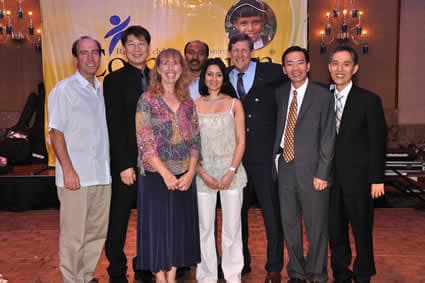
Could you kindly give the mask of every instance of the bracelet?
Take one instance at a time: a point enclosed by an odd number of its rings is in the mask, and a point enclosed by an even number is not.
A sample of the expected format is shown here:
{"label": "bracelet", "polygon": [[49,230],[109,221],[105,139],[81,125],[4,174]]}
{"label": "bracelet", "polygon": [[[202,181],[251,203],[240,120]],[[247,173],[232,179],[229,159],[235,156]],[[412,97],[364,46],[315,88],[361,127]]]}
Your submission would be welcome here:
{"label": "bracelet", "polygon": [[236,175],[237,172],[237,168],[233,167],[229,167],[229,170],[235,173]]}

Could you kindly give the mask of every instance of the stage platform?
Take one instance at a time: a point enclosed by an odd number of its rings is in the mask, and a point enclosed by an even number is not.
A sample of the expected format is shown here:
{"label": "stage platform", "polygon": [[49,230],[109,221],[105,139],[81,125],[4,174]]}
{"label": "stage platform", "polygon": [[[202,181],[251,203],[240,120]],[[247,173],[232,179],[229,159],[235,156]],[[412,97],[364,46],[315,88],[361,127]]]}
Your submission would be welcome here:
{"label": "stage platform", "polygon": [[[49,209],[57,209],[59,206],[55,183],[55,169],[44,164],[35,164],[31,165],[25,165],[13,166],[8,174],[0,174],[0,210],[19,212],[30,210]],[[407,193],[394,188],[395,183],[403,187],[410,185],[399,181],[395,182],[400,177],[394,176],[386,177],[385,196],[375,200],[375,207],[380,208],[425,208],[425,202],[420,198],[425,199],[425,194],[419,192]],[[422,173],[416,177],[417,182],[421,187],[425,188],[425,178]],[[254,202],[253,207],[258,207]]]}
{"label": "stage platform", "polygon": [[55,168],[50,168],[45,164],[34,164],[32,165],[27,165],[13,166],[10,172],[6,174],[0,174],[0,210],[5,210],[19,212],[29,210],[57,208],[60,206],[57,198],[55,182]]}

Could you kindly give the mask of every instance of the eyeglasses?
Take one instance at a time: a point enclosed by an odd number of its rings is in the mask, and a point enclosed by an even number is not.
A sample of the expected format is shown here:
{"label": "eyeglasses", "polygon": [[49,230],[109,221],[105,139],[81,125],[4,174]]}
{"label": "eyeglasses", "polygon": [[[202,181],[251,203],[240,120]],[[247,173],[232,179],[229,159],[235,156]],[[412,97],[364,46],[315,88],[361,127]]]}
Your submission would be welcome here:
{"label": "eyeglasses", "polygon": [[124,45],[128,48],[132,48],[132,49],[145,47],[145,46],[149,45],[146,42],[142,41],[130,41],[132,42],[128,42]]}

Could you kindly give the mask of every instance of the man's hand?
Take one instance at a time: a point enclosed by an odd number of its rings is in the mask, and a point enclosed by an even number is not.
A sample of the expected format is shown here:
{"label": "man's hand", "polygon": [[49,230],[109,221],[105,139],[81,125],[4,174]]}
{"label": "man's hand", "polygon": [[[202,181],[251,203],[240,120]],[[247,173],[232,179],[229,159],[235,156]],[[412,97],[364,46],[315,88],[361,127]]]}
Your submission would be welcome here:
{"label": "man's hand", "polygon": [[63,168],[64,182],[65,189],[73,190],[77,190],[80,189],[80,182],[79,177],[74,168],[71,168],[67,169]]}
{"label": "man's hand", "polygon": [[319,178],[315,177],[313,179],[313,185],[315,190],[320,191],[324,190],[328,186],[328,182]]}
{"label": "man's hand", "polygon": [[128,186],[132,185],[134,184],[136,180],[136,176],[134,168],[130,167],[120,172],[121,181]]}
{"label": "man's hand", "polygon": [[384,184],[382,183],[380,184],[371,184],[371,197],[374,199],[378,198],[384,195],[385,191],[384,190]]}

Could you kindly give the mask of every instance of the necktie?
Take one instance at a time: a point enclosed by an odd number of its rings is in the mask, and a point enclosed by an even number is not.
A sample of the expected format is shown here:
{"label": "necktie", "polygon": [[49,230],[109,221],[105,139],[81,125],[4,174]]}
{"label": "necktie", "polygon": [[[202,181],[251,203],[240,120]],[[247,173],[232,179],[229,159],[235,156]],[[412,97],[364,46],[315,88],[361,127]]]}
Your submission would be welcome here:
{"label": "necktie", "polygon": [[141,84],[142,92],[144,92],[147,90],[148,84],[147,86],[147,81],[144,71],[142,71],[141,74]]}
{"label": "necktie", "polygon": [[337,134],[339,131],[339,129],[341,121],[343,110],[342,99],[342,95],[337,95],[339,94],[335,93],[335,104],[336,128]]}
{"label": "necktie", "polygon": [[297,102],[297,93],[295,89],[293,92],[293,97],[290,105],[288,117],[286,122],[286,126],[284,139],[283,152],[283,157],[284,161],[288,163],[289,162],[293,160],[295,156],[294,143],[294,131],[297,119],[297,111],[298,107]]}
{"label": "necktie", "polygon": [[243,77],[245,73],[238,73],[237,87],[237,91],[239,96],[239,98],[243,98],[246,94],[243,83],[243,78],[241,77]]}

